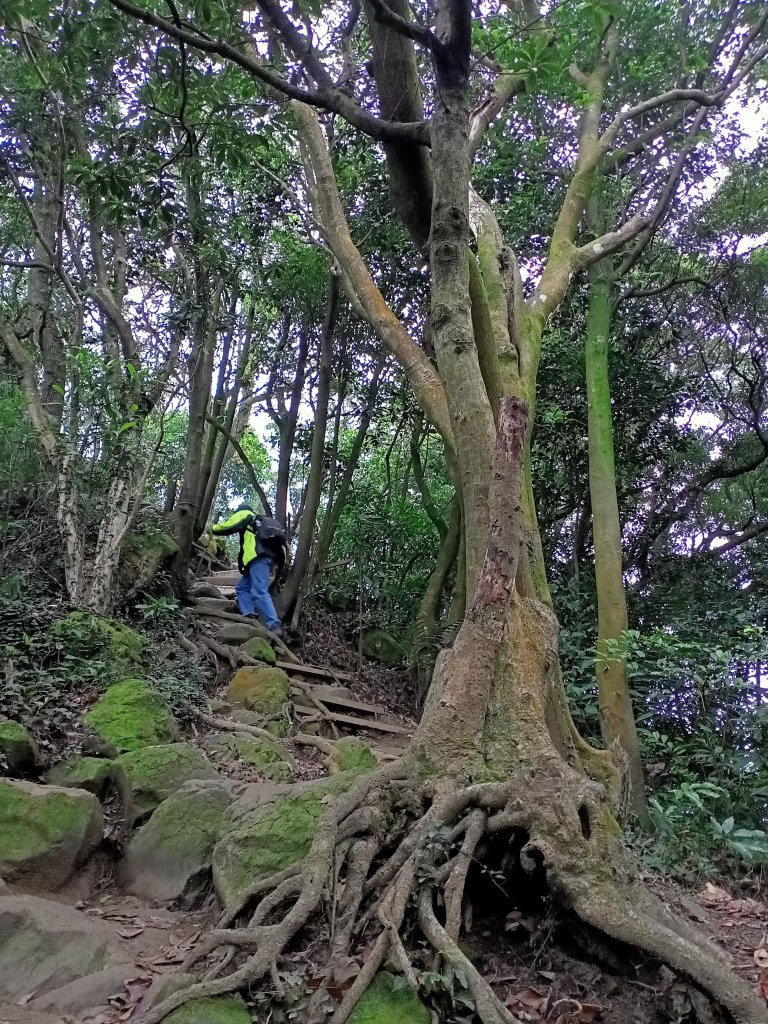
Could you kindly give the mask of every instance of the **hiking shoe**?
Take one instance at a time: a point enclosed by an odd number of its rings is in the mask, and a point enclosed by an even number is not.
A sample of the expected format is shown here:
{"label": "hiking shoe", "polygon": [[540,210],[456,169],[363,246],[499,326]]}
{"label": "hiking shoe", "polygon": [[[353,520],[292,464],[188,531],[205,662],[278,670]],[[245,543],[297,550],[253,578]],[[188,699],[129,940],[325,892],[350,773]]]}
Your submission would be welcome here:
{"label": "hiking shoe", "polygon": [[278,638],[283,638],[284,632],[282,625],[278,624],[277,626],[273,627],[270,631],[274,636]]}

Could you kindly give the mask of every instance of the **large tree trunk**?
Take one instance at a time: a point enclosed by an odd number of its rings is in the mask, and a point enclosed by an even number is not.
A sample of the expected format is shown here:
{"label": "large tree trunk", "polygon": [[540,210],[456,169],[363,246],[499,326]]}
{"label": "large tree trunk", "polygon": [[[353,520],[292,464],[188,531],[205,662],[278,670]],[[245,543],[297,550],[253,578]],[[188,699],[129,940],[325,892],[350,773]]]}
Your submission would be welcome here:
{"label": "large tree trunk", "polygon": [[607,748],[619,747],[628,769],[631,805],[644,828],[650,825],[638,738],[623,658],[609,652],[610,641],[620,641],[628,626],[627,609],[622,570],[621,526],[619,516],[614,457],[611,398],[608,358],[611,317],[611,279],[608,261],[602,261],[591,268],[589,278],[589,302],[585,348],[586,382],[588,406],[589,485],[592,510],[598,625],[596,669],[601,727]]}

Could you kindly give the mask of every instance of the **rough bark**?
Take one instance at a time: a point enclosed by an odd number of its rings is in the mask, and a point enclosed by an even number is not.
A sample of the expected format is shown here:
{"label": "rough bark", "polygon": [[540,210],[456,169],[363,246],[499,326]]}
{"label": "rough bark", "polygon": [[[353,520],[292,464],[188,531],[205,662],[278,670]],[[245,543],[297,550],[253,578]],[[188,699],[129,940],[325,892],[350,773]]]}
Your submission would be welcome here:
{"label": "rough bark", "polygon": [[472,320],[467,249],[470,231],[469,216],[469,101],[468,90],[470,11],[467,5],[446,2],[439,7],[436,25],[440,46],[434,60],[436,81],[432,125],[432,153],[434,182],[430,255],[432,283],[430,320],[435,352],[450,411],[464,518],[467,593],[473,593],[483,560],[488,522],[488,485],[495,430],[493,416],[482,375]]}

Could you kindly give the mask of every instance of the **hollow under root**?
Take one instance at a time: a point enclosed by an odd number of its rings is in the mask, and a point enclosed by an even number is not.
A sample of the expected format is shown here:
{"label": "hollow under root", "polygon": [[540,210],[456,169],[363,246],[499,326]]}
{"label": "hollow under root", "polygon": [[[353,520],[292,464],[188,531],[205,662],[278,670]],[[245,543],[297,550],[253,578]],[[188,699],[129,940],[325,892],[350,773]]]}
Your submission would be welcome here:
{"label": "hollow under root", "polygon": [[[300,870],[283,872],[258,884],[234,912],[239,915],[251,908],[246,927],[236,928],[232,911],[192,954],[185,967],[215,955],[218,961],[209,979],[176,993],[145,1013],[142,1024],[158,1024],[176,1008],[192,1000],[249,988],[265,977],[277,977],[276,963],[305,927],[322,919],[324,905],[336,907],[325,963],[328,977],[367,927],[379,929],[362,970],[335,1009],[330,1024],[345,1024],[385,960],[394,961],[410,986],[418,988],[418,975],[403,937],[415,927],[437,957],[463,973],[472,992],[478,1018],[485,1024],[512,1024],[514,1019],[457,943],[470,862],[477,864],[482,842],[507,835],[524,838],[519,863],[544,880],[554,903],[617,942],[662,961],[689,978],[734,1024],[768,1024],[768,1009],[748,985],[732,973],[723,955],[711,942],[674,918],[638,879],[636,867],[621,843],[601,788],[553,758],[505,783],[484,783],[434,792],[431,783],[418,783],[415,762],[407,758],[374,771],[332,802],[319,823],[308,855]],[[338,879],[346,882],[338,900]]]}

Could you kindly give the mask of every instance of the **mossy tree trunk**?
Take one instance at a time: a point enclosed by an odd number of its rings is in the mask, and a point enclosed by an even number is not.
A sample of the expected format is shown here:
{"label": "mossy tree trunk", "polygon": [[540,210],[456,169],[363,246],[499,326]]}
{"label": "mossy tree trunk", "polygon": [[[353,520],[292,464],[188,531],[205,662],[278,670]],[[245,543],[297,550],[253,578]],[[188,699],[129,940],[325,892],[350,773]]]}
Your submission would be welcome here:
{"label": "mossy tree trunk", "polygon": [[592,514],[598,629],[596,668],[602,736],[607,747],[620,749],[627,762],[630,803],[643,826],[649,827],[650,823],[638,737],[628,684],[624,659],[611,648],[611,642],[620,642],[628,626],[627,607],[622,568],[621,528],[618,504],[614,454],[611,391],[609,373],[609,351],[612,291],[611,261],[603,260],[594,265],[589,271],[589,298],[585,344],[585,363],[588,410],[588,442],[589,486]]}

